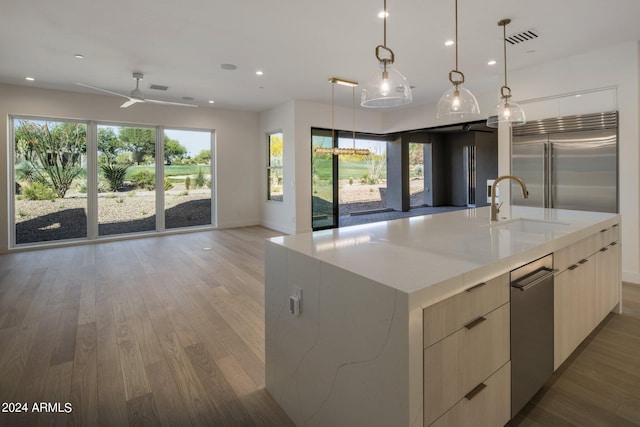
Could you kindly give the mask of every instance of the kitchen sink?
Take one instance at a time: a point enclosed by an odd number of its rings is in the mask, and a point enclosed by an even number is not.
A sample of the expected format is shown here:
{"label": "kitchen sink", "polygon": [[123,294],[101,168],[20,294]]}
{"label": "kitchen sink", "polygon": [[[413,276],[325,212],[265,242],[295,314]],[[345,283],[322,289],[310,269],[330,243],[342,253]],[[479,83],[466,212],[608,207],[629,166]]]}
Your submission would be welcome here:
{"label": "kitchen sink", "polygon": [[532,219],[522,218],[517,218],[511,220],[499,221],[490,225],[491,228],[504,229],[516,232],[541,234],[548,233],[567,226],[571,224],[561,222]]}

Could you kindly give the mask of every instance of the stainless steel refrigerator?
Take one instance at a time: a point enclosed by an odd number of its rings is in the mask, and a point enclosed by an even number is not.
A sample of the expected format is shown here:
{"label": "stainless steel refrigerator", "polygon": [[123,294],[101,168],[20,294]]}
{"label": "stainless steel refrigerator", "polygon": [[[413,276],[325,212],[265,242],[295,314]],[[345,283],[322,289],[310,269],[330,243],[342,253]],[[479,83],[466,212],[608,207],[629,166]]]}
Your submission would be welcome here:
{"label": "stainless steel refrigerator", "polygon": [[[617,127],[603,129],[577,130],[529,135],[514,135],[512,145],[512,173],[523,179],[529,191],[529,199],[524,199],[518,188],[512,187],[512,204],[517,205],[618,213],[618,190]],[[541,129],[540,125],[534,125],[530,129]],[[557,126],[546,126],[557,131]]]}

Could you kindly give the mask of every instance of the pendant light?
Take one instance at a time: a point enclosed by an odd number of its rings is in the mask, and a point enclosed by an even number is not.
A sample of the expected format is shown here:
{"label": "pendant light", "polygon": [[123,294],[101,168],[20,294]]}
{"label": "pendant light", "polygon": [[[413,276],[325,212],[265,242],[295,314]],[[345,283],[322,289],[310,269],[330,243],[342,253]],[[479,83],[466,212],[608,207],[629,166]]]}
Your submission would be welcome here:
{"label": "pendant light", "polygon": [[455,0],[455,69],[449,72],[449,80],[453,86],[440,99],[438,103],[437,118],[463,119],[479,115],[480,111],[478,103],[474,95],[468,90],[460,86],[465,82],[464,74],[459,70],[458,63],[458,0]]}
{"label": "pendant light", "polygon": [[526,123],[525,113],[519,104],[509,100],[511,97],[511,90],[507,84],[507,67],[506,44],[506,26],[512,21],[509,19],[503,19],[498,22],[498,26],[503,26],[503,39],[504,61],[504,84],[500,90],[500,100],[487,121],[486,125],[491,128],[498,128],[499,123],[508,123],[513,127],[522,125]]}
{"label": "pendant light", "polygon": [[[393,107],[404,105],[412,102],[412,95],[410,87],[406,79],[399,71],[392,67],[395,59],[394,52],[387,45],[386,27],[387,21],[387,11],[386,0],[384,0],[384,11],[382,16],[384,20],[384,40],[383,44],[376,47],[375,53],[380,65],[380,69],[365,85],[362,91],[361,100],[362,107],[378,108]],[[381,51],[385,51],[386,55],[381,58]]]}
{"label": "pendant light", "polygon": [[356,155],[361,155],[366,156],[371,154],[368,149],[357,149],[355,139],[355,88],[358,84],[358,82],[335,77],[331,77],[328,81],[332,84],[331,89],[331,137],[332,141],[335,141],[335,101],[334,88],[336,84],[353,88],[352,89],[352,148],[341,148],[337,147],[327,148],[319,147],[315,149],[316,153],[330,154],[337,155],[343,154]]}

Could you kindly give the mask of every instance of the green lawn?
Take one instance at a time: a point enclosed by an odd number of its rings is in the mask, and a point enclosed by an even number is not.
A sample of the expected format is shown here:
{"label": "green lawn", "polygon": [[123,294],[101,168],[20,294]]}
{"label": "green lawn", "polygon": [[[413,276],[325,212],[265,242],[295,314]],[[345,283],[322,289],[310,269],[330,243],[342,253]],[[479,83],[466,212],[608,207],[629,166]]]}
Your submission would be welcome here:
{"label": "green lawn", "polygon": [[[170,166],[165,166],[165,176],[168,177],[179,175],[196,175],[198,172],[198,168],[202,168],[203,173],[206,175],[210,174],[211,170],[211,165],[172,165]],[[132,174],[139,170],[146,169],[155,174],[155,166],[130,166],[127,170],[125,180],[130,180]]]}
{"label": "green lawn", "polygon": [[[368,167],[365,161],[359,162],[349,162],[339,161],[338,171],[339,169],[339,179],[347,179],[352,178],[357,181],[358,180],[368,173]],[[315,164],[316,166],[316,174],[318,179],[323,180],[331,180],[331,159],[317,159]]]}

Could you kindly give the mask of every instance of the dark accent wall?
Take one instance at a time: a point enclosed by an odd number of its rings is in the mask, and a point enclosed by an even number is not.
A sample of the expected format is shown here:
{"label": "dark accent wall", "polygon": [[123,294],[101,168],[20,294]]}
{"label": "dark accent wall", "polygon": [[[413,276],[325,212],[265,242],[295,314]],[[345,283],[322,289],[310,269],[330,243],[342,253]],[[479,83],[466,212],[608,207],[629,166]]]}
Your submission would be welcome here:
{"label": "dark accent wall", "polygon": [[495,178],[497,174],[498,150],[497,133],[491,133],[467,131],[440,133],[425,132],[411,135],[410,142],[424,143],[424,201],[427,206],[467,206],[467,181],[465,173],[464,147],[470,145],[476,145],[476,187],[475,194],[476,206],[486,206],[486,180]]}

